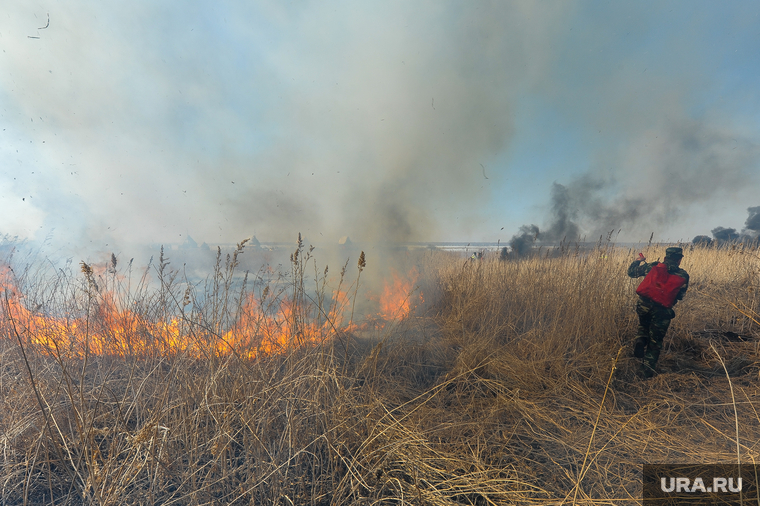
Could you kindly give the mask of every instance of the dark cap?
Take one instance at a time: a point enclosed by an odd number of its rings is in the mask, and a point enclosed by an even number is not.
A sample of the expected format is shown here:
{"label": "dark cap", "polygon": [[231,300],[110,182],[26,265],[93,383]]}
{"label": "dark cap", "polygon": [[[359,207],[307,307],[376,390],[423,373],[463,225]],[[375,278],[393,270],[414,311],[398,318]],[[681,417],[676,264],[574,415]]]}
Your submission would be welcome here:
{"label": "dark cap", "polygon": [[680,258],[683,257],[683,249],[680,247],[668,247],[665,252],[665,256],[668,257],[676,257]]}

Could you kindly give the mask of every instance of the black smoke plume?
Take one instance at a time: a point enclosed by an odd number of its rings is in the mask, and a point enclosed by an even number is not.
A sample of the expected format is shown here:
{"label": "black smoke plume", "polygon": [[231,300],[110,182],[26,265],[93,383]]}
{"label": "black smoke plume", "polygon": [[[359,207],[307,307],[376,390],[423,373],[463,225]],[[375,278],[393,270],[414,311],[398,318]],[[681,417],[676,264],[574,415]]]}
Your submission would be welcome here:
{"label": "black smoke plume", "polygon": [[552,242],[560,241],[566,238],[575,239],[579,234],[579,225],[573,220],[577,219],[577,206],[573,201],[573,197],[569,188],[558,183],[554,183],[551,190],[552,200],[552,221],[548,229],[541,236],[542,240]]}
{"label": "black smoke plume", "polygon": [[750,214],[745,223],[745,231],[760,232],[760,206],[747,208]]}
{"label": "black smoke plume", "polygon": [[538,226],[532,224],[530,225],[524,225],[520,227],[519,231],[510,241],[510,246],[514,254],[518,256],[523,256],[530,252],[534,243],[538,240],[540,234]]}
{"label": "black smoke plume", "polygon": [[[745,222],[745,228],[739,233],[735,228],[719,226],[711,230],[714,242],[720,245],[737,242],[748,243],[756,243],[760,237],[760,206],[747,208],[749,215]],[[691,240],[694,245],[709,245],[713,243],[707,236],[700,235]]]}
{"label": "black smoke plume", "polygon": [[720,226],[716,228],[711,230],[714,239],[719,243],[729,242],[738,239],[740,236],[734,228],[728,228]]}
{"label": "black smoke plume", "polygon": [[[523,228],[512,238],[518,246],[524,245],[527,237],[536,237],[535,245],[547,245],[589,237],[595,240],[606,235],[612,230],[621,230],[627,240],[644,239],[654,230],[658,235],[675,229],[690,216],[691,209],[708,206],[717,200],[735,197],[737,188],[749,188],[756,184],[760,159],[760,145],[755,138],[737,126],[724,124],[708,116],[696,120],[677,115],[658,124],[639,137],[633,136],[626,151],[604,150],[590,169],[564,184],[554,183],[551,188],[551,198],[547,222],[532,227],[540,228],[540,233],[532,235]],[[723,241],[735,237],[757,238],[760,227],[760,208],[750,208],[750,216],[743,231],[716,229],[716,240]]]}
{"label": "black smoke plume", "polygon": [[551,196],[551,223],[541,232],[538,226],[534,224],[521,226],[517,234],[512,237],[510,244],[513,253],[518,256],[523,256],[529,252],[534,244],[542,244],[558,242],[567,239],[575,240],[579,234],[579,227],[575,220],[578,213],[573,194],[569,188],[556,182],[552,185]]}
{"label": "black smoke plume", "polygon": [[709,236],[703,235],[697,235],[692,241],[692,243],[696,246],[704,247],[708,247],[712,245],[713,241]]}

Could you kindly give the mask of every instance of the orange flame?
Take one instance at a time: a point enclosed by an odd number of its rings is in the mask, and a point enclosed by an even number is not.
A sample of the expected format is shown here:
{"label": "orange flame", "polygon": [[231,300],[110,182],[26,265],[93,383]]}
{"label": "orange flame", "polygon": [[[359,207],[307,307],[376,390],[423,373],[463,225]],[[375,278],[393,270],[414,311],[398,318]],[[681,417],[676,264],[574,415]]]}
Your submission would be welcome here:
{"label": "orange flame", "polygon": [[[201,358],[211,353],[220,356],[228,356],[234,353],[249,358],[282,353],[299,347],[319,344],[340,332],[356,332],[361,326],[346,324],[344,315],[352,307],[347,292],[334,292],[331,300],[323,301],[325,308],[317,307],[307,301],[264,296],[258,299],[250,293],[241,307],[234,324],[220,335],[199,322],[192,322],[187,316],[151,321],[148,317],[130,309],[121,307],[116,296],[110,292],[100,293],[88,300],[91,304],[74,317],[46,316],[30,311],[22,301],[24,297],[14,281],[12,270],[5,268],[0,270],[0,291],[5,294],[2,306],[7,326],[11,324],[16,331],[6,330],[5,336],[15,338],[15,332],[27,343],[56,356],[84,356],[88,354],[119,356],[177,355],[182,353]],[[378,318],[384,322],[403,319],[408,316],[413,306],[412,291],[419,274],[413,269],[407,277],[391,272],[392,282],[385,281],[380,299]]]}
{"label": "orange flame", "polygon": [[383,292],[380,296],[379,301],[380,310],[378,315],[382,320],[391,321],[404,319],[409,315],[414,306],[418,303],[424,302],[421,291],[415,298],[414,289],[419,277],[418,269],[414,268],[405,276],[400,275],[392,268],[390,272],[392,281],[384,280]]}
{"label": "orange flame", "polygon": [[[241,313],[235,325],[225,333],[216,348],[217,353],[224,355],[236,350],[243,350],[245,355],[251,358],[261,355],[282,353],[298,347],[321,343],[341,329],[345,330],[342,326],[344,309],[347,307],[348,299],[346,292],[334,292],[333,300],[326,312],[319,312],[319,308],[313,308],[318,314],[309,314],[308,307],[300,304],[294,304],[291,299],[270,302],[266,307],[252,295],[248,296]],[[272,306],[280,306],[276,312],[271,312]]]}

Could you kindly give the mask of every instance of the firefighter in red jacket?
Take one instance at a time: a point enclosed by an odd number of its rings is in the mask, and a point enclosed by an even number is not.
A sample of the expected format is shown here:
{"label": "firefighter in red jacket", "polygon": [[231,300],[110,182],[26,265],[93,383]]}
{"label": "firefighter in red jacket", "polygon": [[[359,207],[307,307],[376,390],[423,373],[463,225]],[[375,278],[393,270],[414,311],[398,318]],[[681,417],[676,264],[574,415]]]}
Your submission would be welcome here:
{"label": "firefighter in red jacket", "polygon": [[679,267],[684,254],[681,247],[668,247],[662,263],[658,262],[646,263],[642,254],[628,267],[628,276],[634,278],[646,276],[637,289],[639,297],[636,307],[639,323],[634,351],[634,357],[643,359],[642,367],[645,377],[654,376],[656,366],[662,347],[663,340],[672,319],[676,315],[672,308],[683,297],[688,288],[689,277],[687,272]]}

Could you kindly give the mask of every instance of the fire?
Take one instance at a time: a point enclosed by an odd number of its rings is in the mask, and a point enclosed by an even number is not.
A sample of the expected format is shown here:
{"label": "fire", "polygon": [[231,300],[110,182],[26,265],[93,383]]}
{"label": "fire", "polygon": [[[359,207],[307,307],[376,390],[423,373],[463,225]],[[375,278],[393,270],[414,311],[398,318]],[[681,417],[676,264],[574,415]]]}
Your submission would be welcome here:
{"label": "fire", "polygon": [[[345,310],[348,304],[348,298],[346,292],[336,291],[327,309],[312,308],[310,312],[308,305],[294,304],[292,299],[285,298],[279,301],[270,302],[268,306],[253,295],[249,295],[245,303],[240,317],[230,330],[225,333],[216,348],[217,353],[224,355],[240,349],[251,359],[259,355],[270,355],[284,352],[297,347],[319,344],[340,330],[346,330],[343,324]],[[280,306],[277,310],[273,312],[273,306]]]}
{"label": "fire", "polygon": [[[337,291],[321,300],[319,304],[301,294],[284,292],[275,297],[265,291],[258,296],[248,294],[239,309],[233,323],[226,329],[219,331],[204,323],[200,314],[150,318],[137,308],[124,307],[115,293],[92,285],[92,271],[89,272],[90,291],[86,303],[80,304],[75,314],[47,315],[28,309],[23,294],[16,284],[11,269],[0,269],[0,290],[3,294],[4,335],[15,340],[17,334],[26,345],[31,345],[55,356],[82,357],[88,354],[115,356],[137,356],[186,354],[195,357],[238,355],[251,358],[282,353],[299,347],[317,345],[339,333],[359,331],[367,325],[358,325],[349,320],[354,309],[348,292]],[[414,269],[405,277],[392,270],[379,297],[377,319],[381,329],[386,322],[405,319],[422,296],[414,297],[414,286],[420,274]]]}
{"label": "fire", "polygon": [[[379,298],[379,303],[380,309],[378,316],[382,319],[388,321],[405,319],[408,316],[413,308],[413,293],[415,285],[419,277],[418,269],[414,268],[405,276],[399,275],[394,269],[390,270],[392,281],[384,280],[382,293]],[[421,292],[418,296],[418,301],[423,302]]]}

